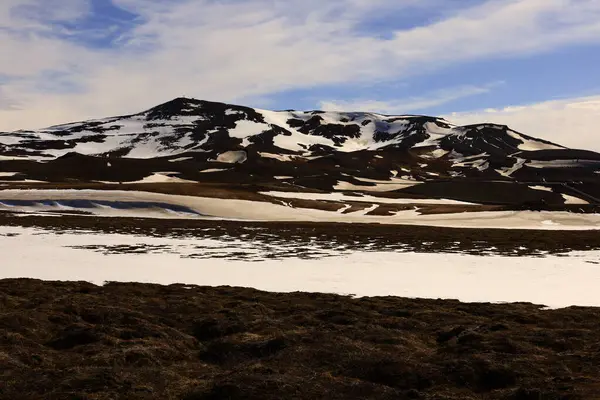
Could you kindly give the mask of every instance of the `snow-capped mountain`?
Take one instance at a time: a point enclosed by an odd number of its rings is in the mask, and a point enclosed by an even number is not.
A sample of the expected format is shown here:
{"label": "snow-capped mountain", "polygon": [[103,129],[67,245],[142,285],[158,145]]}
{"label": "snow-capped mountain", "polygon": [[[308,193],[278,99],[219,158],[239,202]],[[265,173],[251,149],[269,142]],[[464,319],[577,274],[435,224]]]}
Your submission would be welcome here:
{"label": "snow-capped mountain", "polygon": [[0,134],[0,174],[6,183],[33,180],[48,182],[119,182],[165,180],[184,182],[220,182],[232,184],[284,184],[329,191],[401,192],[405,196],[443,197],[489,204],[538,205],[587,204],[600,202],[600,154],[583,150],[575,150],[519,133],[503,125],[486,124],[456,126],[441,118],[410,115],[386,115],[362,112],[272,111],[192,99],[178,98],[138,114],[59,125],[36,131],[19,131]]}
{"label": "snow-capped mountain", "polygon": [[492,125],[454,126],[441,118],[406,115],[391,116],[382,114],[309,111],[270,111],[212,102],[179,98],[138,114],[59,125],[36,131],[19,131],[0,135],[1,154],[5,156],[27,157],[31,159],[48,160],[73,152],[87,155],[135,158],[152,158],[176,155],[191,151],[210,153],[213,157],[223,151],[239,149],[270,151],[275,154],[285,154],[307,157],[335,152],[352,152],[364,150],[417,149],[423,154],[431,153],[432,157],[438,158],[453,150],[465,156],[487,153],[491,156],[524,151],[565,149],[564,147],[516,133],[504,126]]}

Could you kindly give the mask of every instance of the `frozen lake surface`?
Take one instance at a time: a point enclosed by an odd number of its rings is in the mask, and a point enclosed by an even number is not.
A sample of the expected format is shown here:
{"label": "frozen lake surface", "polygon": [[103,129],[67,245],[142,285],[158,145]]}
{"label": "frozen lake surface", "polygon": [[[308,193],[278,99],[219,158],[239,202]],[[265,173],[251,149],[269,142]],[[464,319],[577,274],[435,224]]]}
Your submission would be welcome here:
{"label": "frozen lake surface", "polygon": [[[182,238],[70,231],[63,232],[46,229],[18,227],[0,227],[0,246],[3,256],[0,278],[35,278],[47,280],[83,280],[101,284],[106,281],[133,281],[165,284],[178,283],[214,286],[221,285],[240,286],[280,292],[329,292],[362,296],[396,296],[426,298],[450,298],[468,302],[531,302],[555,308],[573,305],[600,306],[600,251],[575,251],[558,255],[509,257],[500,255],[475,255],[439,252],[426,253],[383,251],[320,249],[313,258],[299,257],[276,258],[264,253],[263,244],[240,238]],[[241,251],[254,257],[223,257],[224,253],[232,255]]]}

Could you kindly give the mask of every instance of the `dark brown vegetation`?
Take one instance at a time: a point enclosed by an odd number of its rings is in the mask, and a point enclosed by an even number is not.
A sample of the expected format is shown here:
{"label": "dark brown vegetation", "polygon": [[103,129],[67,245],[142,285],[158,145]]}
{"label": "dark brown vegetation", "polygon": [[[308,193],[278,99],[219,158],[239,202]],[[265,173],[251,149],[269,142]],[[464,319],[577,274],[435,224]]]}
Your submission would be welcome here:
{"label": "dark brown vegetation", "polygon": [[134,283],[109,283],[103,287],[81,282],[62,283],[24,280],[0,280],[0,399],[177,399],[194,400],[219,399],[490,399],[532,400],[547,399],[600,399],[600,309],[575,307],[547,312],[532,304],[467,304],[451,300],[426,300],[389,297],[355,299],[336,295],[299,293],[287,294],[268,293],[246,288],[166,286]]}

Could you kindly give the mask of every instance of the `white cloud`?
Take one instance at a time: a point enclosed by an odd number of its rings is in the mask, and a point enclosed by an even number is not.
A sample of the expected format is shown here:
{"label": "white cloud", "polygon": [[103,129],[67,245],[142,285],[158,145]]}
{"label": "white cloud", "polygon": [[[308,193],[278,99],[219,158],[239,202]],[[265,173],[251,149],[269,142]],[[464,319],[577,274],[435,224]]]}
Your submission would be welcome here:
{"label": "white cloud", "polygon": [[490,122],[507,125],[513,129],[532,136],[542,138],[568,147],[591,150],[600,152],[600,138],[598,134],[598,124],[600,120],[600,95],[597,96],[550,101],[534,104],[508,107],[501,109],[492,109],[460,113],[454,113],[444,117],[451,122],[462,125],[486,122]]}
{"label": "white cloud", "polygon": [[[70,72],[76,64],[88,70],[94,60],[98,61],[97,57],[90,57],[94,51],[76,45],[68,40],[68,31],[56,24],[57,22],[72,21],[82,18],[90,12],[88,0],[1,0],[0,5],[0,64],[0,76],[6,76],[16,80],[18,85],[24,80],[34,83],[44,71],[61,71]],[[28,93],[24,93],[23,97],[37,92],[34,87]]]}
{"label": "white cloud", "polygon": [[502,82],[494,82],[489,84],[481,86],[476,86],[468,85],[440,90],[436,91],[425,96],[398,100],[384,101],[361,99],[350,101],[337,100],[331,101],[320,101],[320,108],[327,111],[367,111],[388,114],[406,114],[412,112],[445,104],[458,99],[473,96],[490,92],[494,88],[504,83]]}
{"label": "white cloud", "polygon": [[[112,0],[138,17],[134,28],[122,36],[112,48],[93,48],[72,39],[76,32],[65,31],[53,22],[73,18],[82,18],[90,12],[88,0],[1,0],[0,10],[0,75],[3,95],[21,105],[19,110],[0,110],[0,130],[35,127],[72,120],[133,112],[180,95],[232,102],[289,89],[313,87],[326,84],[345,84],[384,79],[405,78],[456,63],[482,58],[503,57],[539,52],[575,43],[600,42],[600,0],[492,0],[469,9],[447,10],[444,18],[422,27],[394,32],[391,39],[384,39],[356,28],[381,13],[397,13],[408,7],[448,6],[446,1],[438,0],[332,0],[325,3],[317,0],[246,0],[224,1],[202,0]],[[29,13],[15,12],[15,6],[32,5]],[[59,84],[48,84],[49,77],[60,77]]]}

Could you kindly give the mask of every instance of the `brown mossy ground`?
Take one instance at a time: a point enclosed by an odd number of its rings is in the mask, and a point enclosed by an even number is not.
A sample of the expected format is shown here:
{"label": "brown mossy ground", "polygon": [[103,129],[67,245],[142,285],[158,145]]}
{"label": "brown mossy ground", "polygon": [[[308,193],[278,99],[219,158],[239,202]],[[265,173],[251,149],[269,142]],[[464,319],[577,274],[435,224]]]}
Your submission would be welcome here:
{"label": "brown mossy ground", "polygon": [[286,294],[268,293],[246,288],[165,286],[135,283],[110,283],[102,287],[80,282],[64,283],[23,280],[0,280],[0,399],[183,399],[187,400],[230,399],[497,399],[523,400],[600,398],[600,309],[575,307],[547,312],[532,304],[468,304],[450,300],[425,300],[388,297],[359,299],[334,295],[300,293]]}

